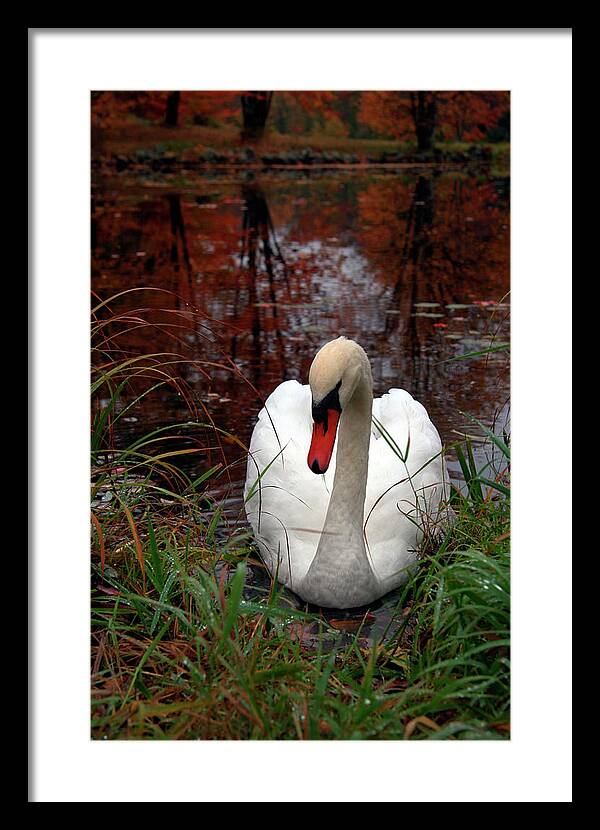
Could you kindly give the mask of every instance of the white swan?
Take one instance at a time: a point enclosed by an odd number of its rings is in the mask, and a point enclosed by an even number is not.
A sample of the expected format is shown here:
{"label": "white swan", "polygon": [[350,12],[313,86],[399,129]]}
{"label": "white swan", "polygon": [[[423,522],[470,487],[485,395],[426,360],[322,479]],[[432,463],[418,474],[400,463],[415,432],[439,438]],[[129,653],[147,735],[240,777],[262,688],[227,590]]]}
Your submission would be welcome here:
{"label": "white swan", "polygon": [[259,415],[250,443],[245,490],[245,509],[263,560],[273,576],[308,602],[327,607],[348,608],[367,604],[406,581],[408,568],[415,560],[426,523],[441,521],[449,488],[440,438],[424,407],[402,389],[392,389],[374,402],[370,363],[363,349],[354,341],[341,337],[324,345],[313,359],[307,386],[292,380],[280,384],[269,397]]}

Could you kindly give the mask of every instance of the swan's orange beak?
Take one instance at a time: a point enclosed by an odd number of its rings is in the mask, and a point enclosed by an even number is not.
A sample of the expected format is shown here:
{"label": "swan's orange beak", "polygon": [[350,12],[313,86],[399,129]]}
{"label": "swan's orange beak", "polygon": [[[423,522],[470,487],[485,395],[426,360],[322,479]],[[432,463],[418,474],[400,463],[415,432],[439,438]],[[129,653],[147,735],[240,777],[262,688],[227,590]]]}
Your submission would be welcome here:
{"label": "swan's orange beak", "polygon": [[322,474],[326,472],[330,463],[336,436],[339,419],[341,413],[334,409],[327,409],[325,417],[322,421],[314,422],[312,439],[307,460],[309,468],[316,474]]}

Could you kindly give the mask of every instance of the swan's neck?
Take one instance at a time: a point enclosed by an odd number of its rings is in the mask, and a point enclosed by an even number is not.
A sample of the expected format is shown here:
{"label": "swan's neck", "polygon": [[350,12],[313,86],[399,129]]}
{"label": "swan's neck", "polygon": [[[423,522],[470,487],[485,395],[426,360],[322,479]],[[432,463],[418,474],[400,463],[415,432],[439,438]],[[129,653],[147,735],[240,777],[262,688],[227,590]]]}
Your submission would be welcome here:
{"label": "swan's neck", "polygon": [[[363,527],[365,497],[367,481],[372,412],[372,390],[365,382],[355,393],[340,420],[336,458],[336,467],[331,497],[323,532],[338,525],[342,515],[356,533],[360,541],[359,548],[364,551]],[[322,546],[327,547],[323,539]]]}
{"label": "swan's neck", "polygon": [[310,587],[311,594],[320,598],[312,600],[326,606],[349,607],[369,603],[377,592],[377,582],[366,552],[363,530],[364,508],[367,481],[373,395],[370,373],[365,372],[340,419],[337,442],[336,468],[329,505],[322,533],[315,556],[304,579],[304,584]]}

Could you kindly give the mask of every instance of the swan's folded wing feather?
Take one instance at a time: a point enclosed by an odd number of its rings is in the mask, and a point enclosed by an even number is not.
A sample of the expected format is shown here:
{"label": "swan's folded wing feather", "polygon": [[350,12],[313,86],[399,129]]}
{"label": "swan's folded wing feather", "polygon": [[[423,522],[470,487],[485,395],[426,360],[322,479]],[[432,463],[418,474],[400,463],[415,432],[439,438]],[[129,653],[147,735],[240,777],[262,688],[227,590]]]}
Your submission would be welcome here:
{"label": "swan's folded wing feather", "polygon": [[[423,532],[416,533],[415,523],[422,529],[432,521],[436,521],[440,503],[446,493],[447,477],[443,461],[441,440],[424,407],[403,389],[392,389],[374,402],[373,412],[374,420],[370,449],[369,473],[365,506],[365,533],[376,572],[382,580],[392,579],[398,569],[408,565],[416,559],[416,548]],[[407,553],[399,558],[397,552],[404,549]],[[382,430],[378,429],[377,423],[381,424]]]}
{"label": "swan's folded wing feather", "polygon": [[375,400],[373,409],[374,421],[372,431],[371,449],[382,462],[376,465],[385,477],[394,469],[401,470],[405,476],[414,477],[431,465],[436,469],[442,447],[438,432],[429,418],[426,409],[407,392],[401,389],[392,389],[380,398]]}

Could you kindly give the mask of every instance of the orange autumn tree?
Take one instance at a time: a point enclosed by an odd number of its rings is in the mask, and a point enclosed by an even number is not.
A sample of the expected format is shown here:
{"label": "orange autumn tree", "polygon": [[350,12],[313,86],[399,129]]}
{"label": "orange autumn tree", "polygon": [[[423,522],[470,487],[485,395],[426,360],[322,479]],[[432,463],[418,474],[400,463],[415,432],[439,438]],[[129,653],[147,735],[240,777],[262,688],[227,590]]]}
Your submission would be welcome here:
{"label": "orange autumn tree", "polygon": [[[92,124],[95,128],[110,129],[116,126],[124,126],[133,117],[174,128],[189,123],[204,125],[226,123],[240,127],[242,140],[251,142],[261,140],[265,130],[274,94],[285,99],[297,113],[304,113],[311,118],[319,118],[322,122],[335,120],[337,131],[345,131],[340,119],[333,107],[335,96],[332,92],[294,92],[276,93],[268,91],[100,91],[92,93]],[[301,120],[299,132],[303,132]]]}
{"label": "orange autumn tree", "polygon": [[240,100],[238,91],[213,91],[199,92],[181,91],[182,119],[192,121],[197,124],[208,124],[212,122],[228,122],[237,126],[240,122]]}
{"label": "orange autumn tree", "polygon": [[280,134],[309,135],[315,134],[333,137],[364,137],[365,128],[357,123],[357,116],[362,93],[358,91],[283,91],[274,93],[269,119],[271,128]]}
{"label": "orange autumn tree", "polygon": [[401,140],[416,140],[419,151],[426,151],[432,148],[436,133],[440,133],[445,139],[474,141],[481,140],[489,129],[497,124],[499,119],[509,108],[508,92],[471,92],[467,91],[445,92],[405,92],[379,91],[363,93],[359,115],[359,120],[376,131]]}
{"label": "orange autumn tree", "polygon": [[217,92],[209,91],[200,92],[188,91],[135,91],[131,92],[111,91],[92,92],[92,126],[102,129],[108,129],[125,124],[133,116],[155,123],[175,127],[187,122],[206,124],[212,121],[229,121],[240,123],[240,102],[239,93],[234,91]]}
{"label": "orange autumn tree", "polygon": [[408,140],[416,137],[418,149],[423,152],[432,148],[437,115],[437,95],[433,92],[398,92],[378,91],[363,93],[359,115],[359,120],[377,132],[402,140]]}
{"label": "orange autumn tree", "polygon": [[[108,91],[91,91],[91,122],[93,128],[107,130],[125,124],[132,115],[136,115],[137,107],[144,107],[152,103],[153,96],[163,94],[161,93]],[[162,108],[164,118],[164,102]]]}
{"label": "orange autumn tree", "polygon": [[482,140],[490,129],[496,125],[503,114],[510,109],[509,92],[497,91],[455,91],[449,92],[437,93],[440,104],[440,129],[446,139],[461,141],[475,141]]}
{"label": "orange autumn tree", "polygon": [[274,99],[276,101],[278,112],[277,127],[281,130],[282,117],[291,127],[291,131],[297,133],[306,133],[307,121],[318,119],[323,127],[326,122],[331,126],[333,121],[337,130],[343,133],[347,132],[334,108],[336,93],[324,91],[289,91],[284,92],[262,91],[240,93],[243,116],[242,139],[249,141],[258,141],[263,137]]}

